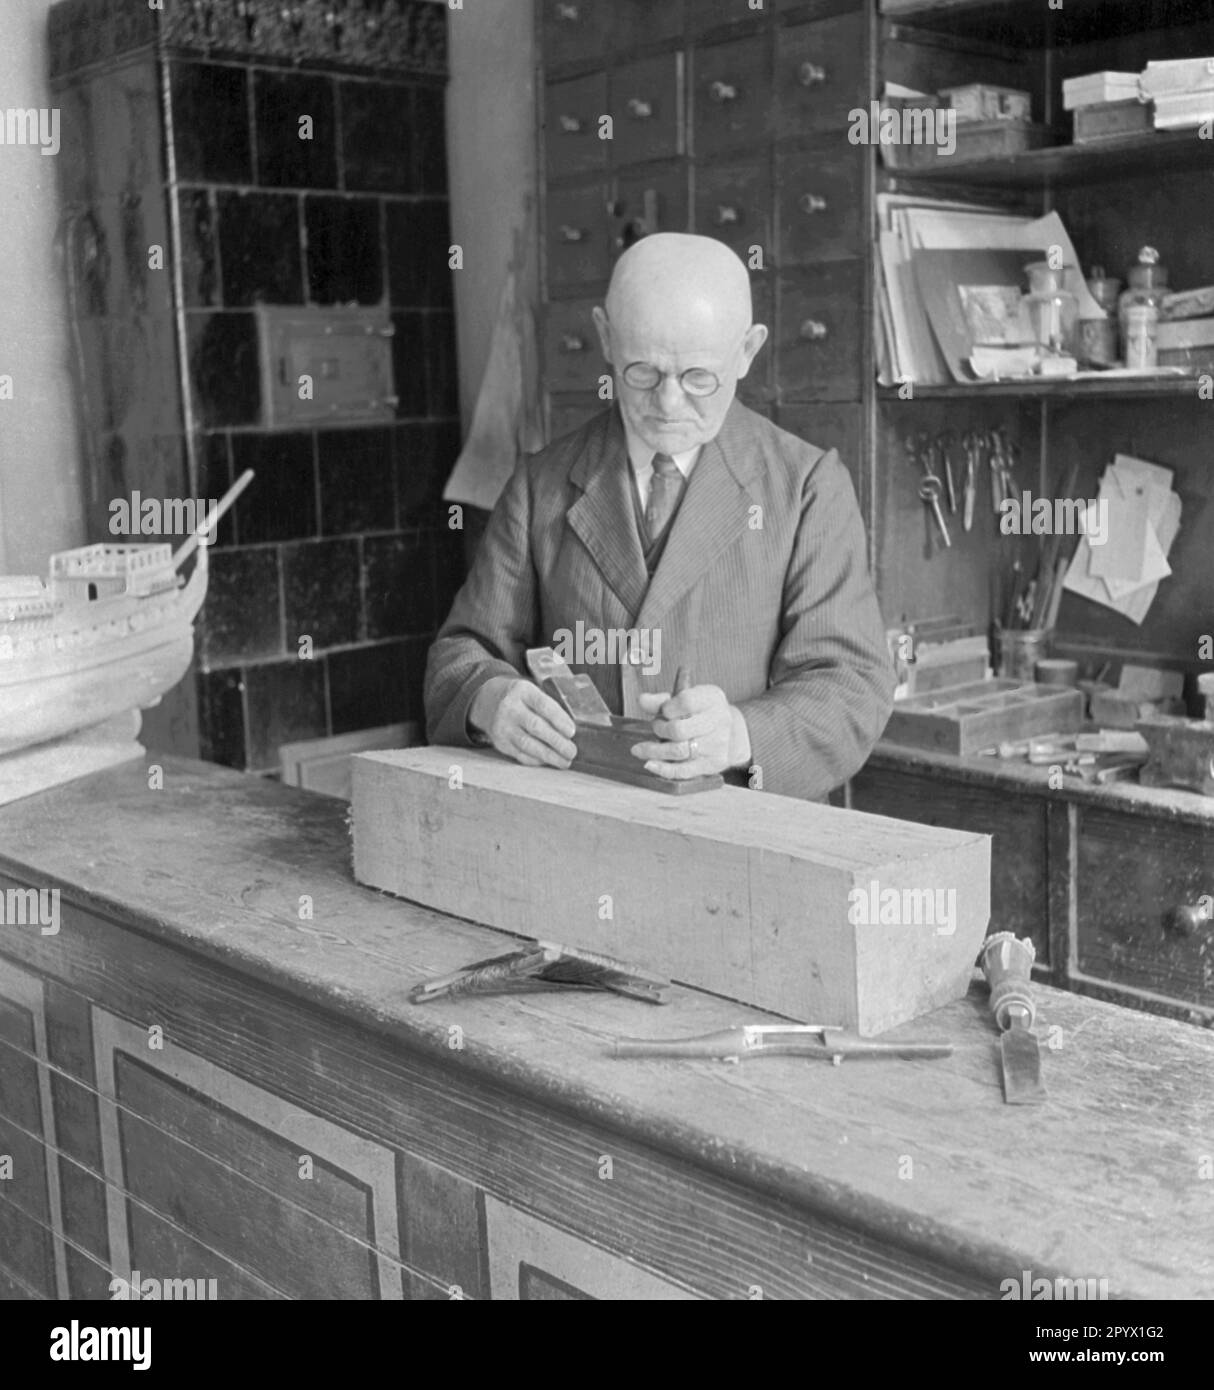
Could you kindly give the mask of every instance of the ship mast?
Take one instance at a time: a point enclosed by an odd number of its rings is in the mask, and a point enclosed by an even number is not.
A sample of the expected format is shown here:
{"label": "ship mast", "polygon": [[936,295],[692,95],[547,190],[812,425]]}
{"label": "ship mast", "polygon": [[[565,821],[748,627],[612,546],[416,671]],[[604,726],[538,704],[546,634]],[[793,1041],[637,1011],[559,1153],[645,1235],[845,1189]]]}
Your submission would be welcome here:
{"label": "ship mast", "polygon": [[218,502],[207,517],[185,541],[173,556],[172,563],[174,568],[179,569],[199,545],[204,535],[215,526],[253,479],[255,473],[251,469],[244,472]]}

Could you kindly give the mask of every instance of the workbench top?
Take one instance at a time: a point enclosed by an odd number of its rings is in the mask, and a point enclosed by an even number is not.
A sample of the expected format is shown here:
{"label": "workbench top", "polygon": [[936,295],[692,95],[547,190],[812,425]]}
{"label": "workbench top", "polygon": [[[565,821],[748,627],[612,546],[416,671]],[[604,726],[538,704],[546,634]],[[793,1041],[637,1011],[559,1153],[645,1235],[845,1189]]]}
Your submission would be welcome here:
{"label": "workbench top", "polygon": [[[1110,1297],[1214,1298],[1210,1162],[1214,1153],[1214,1036],[1205,1030],[1042,987],[1038,1002],[1048,1104],[1010,1108],[1002,1102],[996,1034],[982,990],[896,1032],[898,1037],[952,1040],[955,1056],[936,1062],[761,1059],[739,1064],[612,1059],[606,1047],[612,1035],[686,1036],[761,1018],[754,1010],[681,988],[667,1007],[580,993],[408,1004],[407,993],[420,980],[510,948],[510,937],[361,888],[352,880],[346,804],[200,763],[167,760],[162,790],[149,790],[147,769],[137,763],[91,776],[0,809],[0,873],[35,887],[61,887],[65,901],[227,968],[462,1074],[585,1119],[728,1180],[968,1275],[998,1299],[1002,1280],[1031,1277],[1108,1278]],[[11,933],[30,928],[0,928],[0,955],[10,955]],[[542,922],[536,935],[560,939],[560,923]],[[452,1026],[462,1029],[462,1049],[452,1048]],[[56,948],[72,950],[67,927]]]}

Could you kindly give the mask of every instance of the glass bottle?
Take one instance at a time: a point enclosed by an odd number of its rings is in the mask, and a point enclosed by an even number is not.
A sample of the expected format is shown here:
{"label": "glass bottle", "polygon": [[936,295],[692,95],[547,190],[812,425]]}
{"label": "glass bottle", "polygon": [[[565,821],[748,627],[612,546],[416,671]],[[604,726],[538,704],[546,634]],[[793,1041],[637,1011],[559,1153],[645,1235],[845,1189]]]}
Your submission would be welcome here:
{"label": "glass bottle", "polygon": [[1025,300],[1034,338],[1049,354],[1073,356],[1077,354],[1078,301],[1076,296],[1063,285],[1064,270],[1043,261],[1027,265],[1030,288]]}
{"label": "glass bottle", "polygon": [[1122,343],[1127,341],[1128,313],[1130,308],[1136,306],[1149,306],[1154,309],[1156,322],[1161,315],[1162,301],[1169,291],[1167,269],[1159,261],[1159,253],[1154,247],[1146,246],[1140,250],[1137,263],[1129,268],[1127,274],[1128,286],[1119,297],[1119,321]]}

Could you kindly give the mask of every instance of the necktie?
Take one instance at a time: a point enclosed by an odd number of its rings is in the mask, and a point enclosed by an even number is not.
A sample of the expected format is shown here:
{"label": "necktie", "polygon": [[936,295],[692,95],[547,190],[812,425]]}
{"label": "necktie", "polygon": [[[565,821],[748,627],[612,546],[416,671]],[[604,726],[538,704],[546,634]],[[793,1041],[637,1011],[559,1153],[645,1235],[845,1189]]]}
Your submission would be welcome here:
{"label": "necktie", "polygon": [[645,524],[650,544],[654,544],[662,537],[677,507],[685,480],[673,459],[668,454],[656,453],[653,460],[653,472],[648,503],[645,514]]}

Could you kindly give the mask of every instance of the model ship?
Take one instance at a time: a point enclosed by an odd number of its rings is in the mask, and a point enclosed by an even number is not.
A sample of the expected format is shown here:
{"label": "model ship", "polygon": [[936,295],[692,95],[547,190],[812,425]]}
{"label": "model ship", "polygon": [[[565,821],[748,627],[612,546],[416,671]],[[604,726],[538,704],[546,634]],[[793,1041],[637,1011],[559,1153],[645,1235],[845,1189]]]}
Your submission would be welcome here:
{"label": "model ship", "polygon": [[[51,556],[48,582],[37,576],[0,577],[0,756],[88,728],[124,711],[154,706],[185,674],[193,655],[193,622],[205,599],[208,580],[206,536],[253,478],[249,470],[234,484],[197,529],[174,554],[169,544],[93,544],[60,552]],[[182,579],[182,565],[193,553],[198,555],[188,580]]]}

